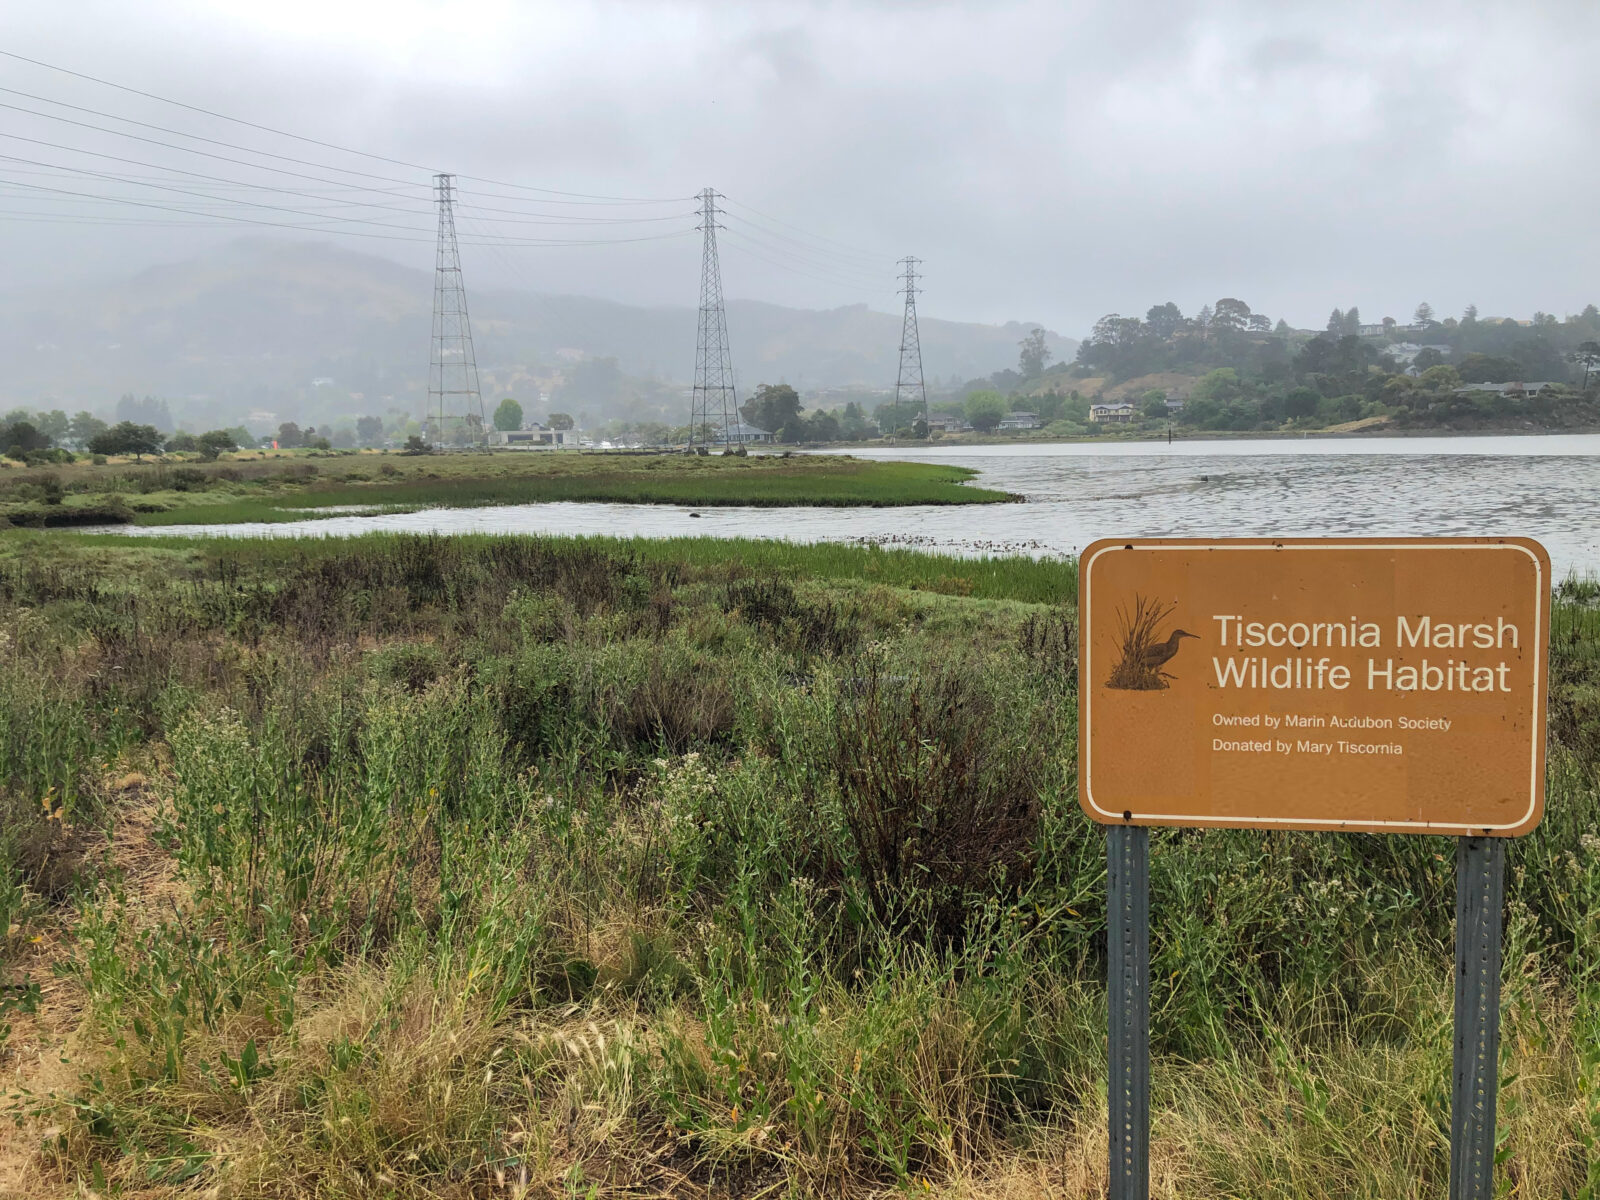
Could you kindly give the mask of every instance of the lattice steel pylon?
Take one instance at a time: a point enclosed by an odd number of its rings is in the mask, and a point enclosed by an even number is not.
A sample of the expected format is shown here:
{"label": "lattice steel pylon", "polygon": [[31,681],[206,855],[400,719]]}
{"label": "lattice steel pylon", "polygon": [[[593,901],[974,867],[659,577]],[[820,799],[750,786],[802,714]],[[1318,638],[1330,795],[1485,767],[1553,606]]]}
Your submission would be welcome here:
{"label": "lattice steel pylon", "polygon": [[454,175],[437,174],[434,178],[438,212],[438,228],[429,392],[424,419],[425,436],[432,444],[483,444],[485,440],[484,412],[462,274],[454,217]]}
{"label": "lattice steel pylon", "polygon": [[929,413],[920,352],[920,343],[915,298],[920,289],[915,286],[918,276],[916,269],[921,260],[909,256],[898,262],[904,268],[902,291],[905,297],[904,315],[895,398],[896,412],[903,402],[919,404],[924,431],[923,436],[927,436]]}
{"label": "lattice steel pylon", "polygon": [[695,373],[692,395],[689,446],[709,446],[719,441],[730,448],[736,443],[742,451],[745,439],[740,421],[733,368],[729,346],[716,237],[718,209],[716,203],[719,195],[709,187],[700,192],[703,248]]}

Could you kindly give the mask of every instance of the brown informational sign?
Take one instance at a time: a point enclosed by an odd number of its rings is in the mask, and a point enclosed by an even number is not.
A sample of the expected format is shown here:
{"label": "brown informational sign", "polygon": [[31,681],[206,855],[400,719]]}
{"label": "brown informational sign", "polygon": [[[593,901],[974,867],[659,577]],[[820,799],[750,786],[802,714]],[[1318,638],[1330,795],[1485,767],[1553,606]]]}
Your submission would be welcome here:
{"label": "brown informational sign", "polygon": [[1137,540],[1097,541],[1080,558],[1080,801],[1090,817],[1103,823],[1518,836],[1536,827],[1543,810],[1550,564],[1542,545],[1522,538]]}

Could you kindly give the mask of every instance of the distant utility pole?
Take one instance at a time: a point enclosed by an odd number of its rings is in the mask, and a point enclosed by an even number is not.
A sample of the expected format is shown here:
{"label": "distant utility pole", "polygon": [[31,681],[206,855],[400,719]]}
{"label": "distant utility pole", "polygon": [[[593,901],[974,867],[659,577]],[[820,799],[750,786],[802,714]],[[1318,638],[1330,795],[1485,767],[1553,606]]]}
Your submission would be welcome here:
{"label": "distant utility pole", "polygon": [[716,205],[718,194],[710,187],[701,192],[700,228],[704,233],[695,373],[692,398],[689,446],[708,445],[720,437],[725,445],[744,447],[729,346],[716,237],[718,209]]}
{"label": "distant utility pole", "polygon": [[920,405],[926,437],[929,421],[929,413],[920,352],[920,346],[915,297],[920,290],[916,286],[918,276],[916,268],[922,260],[907,256],[898,263],[904,268],[902,291],[905,297],[904,315],[895,398],[896,413],[903,401]]}
{"label": "distant utility pole", "polygon": [[446,437],[446,416],[459,414],[465,426],[460,440],[475,444],[486,443],[484,413],[463,281],[454,218],[454,176],[439,173],[434,177],[438,211],[438,228],[430,378],[428,404],[424,417],[425,435],[431,443],[442,444]]}

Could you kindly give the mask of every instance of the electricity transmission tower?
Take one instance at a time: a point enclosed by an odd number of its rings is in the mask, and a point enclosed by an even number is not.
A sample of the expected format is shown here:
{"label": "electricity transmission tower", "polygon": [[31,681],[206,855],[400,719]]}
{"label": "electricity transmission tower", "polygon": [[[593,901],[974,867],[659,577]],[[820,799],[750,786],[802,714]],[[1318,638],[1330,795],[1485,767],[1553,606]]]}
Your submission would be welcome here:
{"label": "electricity transmission tower", "polygon": [[709,446],[720,439],[729,448],[736,442],[742,451],[744,439],[740,422],[727,329],[716,237],[718,209],[715,189],[707,188],[701,192],[700,228],[704,234],[695,374],[692,396],[689,447]]}
{"label": "electricity transmission tower", "polygon": [[484,414],[461,267],[454,218],[454,176],[438,173],[434,178],[438,210],[438,228],[432,334],[432,349],[428,404],[424,417],[425,437],[434,444],[443,444],[452,432],[447,429],[447,418],[460,418],[453,437],[457,443],[482,444],[485,440]]}
{"label": "electricity transmission tower", "polygon": [[921,360],[915,297],[920,290],[916,287],[918,258],[908,257],[899,261],[904,270],[902,291],[905,297],[904,315],[895,398],[896,412],[900,411],[903,401],[920,405],[924,433],[927,437],[929,414]]}

